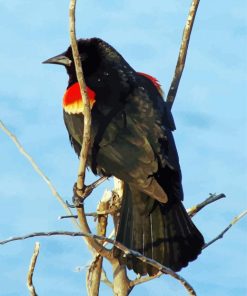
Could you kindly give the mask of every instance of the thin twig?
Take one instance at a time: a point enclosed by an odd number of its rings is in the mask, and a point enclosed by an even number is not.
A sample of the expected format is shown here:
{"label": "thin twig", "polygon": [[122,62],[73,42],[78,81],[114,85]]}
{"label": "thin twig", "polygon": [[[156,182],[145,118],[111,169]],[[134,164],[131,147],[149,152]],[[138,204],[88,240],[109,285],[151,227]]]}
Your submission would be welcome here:
{"label": "thin twig", "polygon": [[[92,191],[100,185],[107,180],[108,180],[108,177],[102,176],[104,177],[101,177],[97,180],[91,184],[87,186],[84,186],[84,189],[81,197],[83,201],[84,201],[86,197],[92,193]],[[77,188],[78,190],[78,187]]]}
{"label": "thin twig", "polygon": [[101,281],[106,284],[106,285],[112,289],[113,288],[113,284],[112,283],[108,278],[105,270],[103,269],[102,268],[101,275]]}
{"label": "thin twig", "polygon": [[223,238],[224,234],[235,224],[242,218],[247,214],[247,210],[246,210],[239,215],[234,218],[231,222],[220,234],[210,241],[203,246],[203,249],[207,248],[209,246],[215,242],[216,241],[222,238]]}
{"label": "thin twig", "polygon": [[[45,182],[48,186],[52,193],[63,207],[68,214],[69,215],[73,215],[73,214],[64,201],[57,191],[55,187],[47,176],[42,171],[34,160],[27,152],[17,138],[4,124],[0,119],[0,127],[14,143],[20,152],[27,159],[34,169]],[[72,218],[73,223],[75,224],[78,229],[79,227],[79,226],[76,220]]]}
{"label": "thin twig", "polygon": [[84,110],[84,120],[83,137],[83,141],[81,150],[80,155],[80,160],[79,164],[78,173],[77,187],[80,191],[84,189],[85,173],[87,157],[90,145],[91,127],[91,113],[89,101],[86,89],[86,85],[81,64],[80,56],[79,54],[76,37],[75,22],[75,16],[76,0],[71,0],[69,10],[69,23],[70,37],[71,45],[73,56],[75,67],[77,79],[80,86],[80,90],[83,102]]}
{"label": "thin twig", "polygon": [[108,177],[102,176],[104,177],[101,177],[97,180],[88,186],[87,185],[87,189],[91,191],[93,190],[107,180],[108,180],[109,177]]}
{"label": "thin twig", "polygon": [[37,242],[36,241],[34,250],[29,267],[27,278],[27,286],[30,293],[30,296],[37,296],[37,294],[35,290],[35,288],[33,284],[33,275],[37,260],[39,254],[40,244],[41,243]]}
{"label": "thin twig", "polygon": [[181,45],[177,62],[173,79],[167,96],[166,102],[167,102],[170,109],[171,109],[174,102],[179,85],[180,80],[182,75],[185,64],[188,47],[191,33],[197,10],[200,0],[193,0],[191,4],[191,5],[186,23],[184,28]]}
{"label": "thin twig", "polygon": [[[106,243],[109,243],[114,245],[120,249],[125,253],[125,250],[127,250],[126,254],[130,254],[128,252],[128,248],[127,248],[114,240],[108,237],[108,238],[103,236],[95,235],[91,233],[76,232],[64,231],[54,231],[52,232],[37,232],[29,234],[22,236],[11,237],[5,240],[0,240],[0,245],[3,245],[8,243],[11,242],[19,240],[23,240],[34,237],[41,236],[53,236],[57,235],[76,236],[85,236],[93,238],[99,240],[103,240],[105,244]],[[208,243],[204,245],[204,249],[210,245],[217,240],[223,237],[224,234],[235,224],[247,214],[247,210],[246,210],[234,218],[228,226],[214,239]],[[113,231],[110,236],[111,238],[114,232],[114,231]],[[132,251],[134,252],[138,254],[138,252]]]}
{"label": "thin twig", "polygon": [[[103,236],[96,235],[91,233],[80,232],[58,231],[54,231],[52,232],[38,232],[29,234],[24,236],[14,237],[10,238],[6,240],[0,241],[0,245],[6,244],[13,241],[20,240],[28,239],[28,238],[40,236],[54,236],[58,235],[71,236],[84,236],[90,238],[94,240],[102,240],[103,242],[107,242],[111,244],[112,244],[123,252],[126,256],[131,255],[135,256],[137,258],[143,262],[148,264],[154,267],[159,271],[163,273],[168,274],[174,278],[180,281],[181,283],[187,290],[190,294],[192,296],[197,295],[192,287],[183,277],[179,275],[169,268],[162,265],[156,261],[152,259],[146,257],[140,253],[136,251],[129,249],[122,244],[116,241]],[[100,250],[99,253],[100,255]]]}
{"label": "thin twig", "polygon": [[[107,215],[116,213],[120,210],[119,207],[115,206],[112,207],[106,210],[102,211],[93,212],[85,213],[85,216],[92,217],[96,218],[101,215]],[[59,216],[58,219],[59,220],[70,218],[76,218],[77,220],[78,216],[76,215],[67,215],[65,216]]]}
{"label": "thin twig", "polygon": [[[174,272],[170,269],[164,266],[152,259],[148,258],[144,256],[138,252],[131,250],[125,247],[125,246],[118,242],[109,238],[97,235],[90,233],[75,232],[63,231],[54,231],[52,232],[40,232],[28,234],[28,235],[9,238],[10,239],[0,241],[0,245],[6,244],[13,241],[27,239],[32,237],[43,236],[65,235],[70,236],[85,236],[93,239],[100,240],[112,244],[116,247],[123,251],[125,255],[133,255],[137,258],[145,263],[149,264],[154,267],[160,272],[168,274],[177,279],[183,284],[185,288],[189,291],[190,295],[196,295],[193,289],[187,281],[186,281],[180,276]],[[247,214],[247,210],[241,213],[241,214],[234,218],[227,228],[222,231],[217,237],[208,243],[204,245],[203,249],[209,246],[219,239],[222,238],[225,233],[235,224]]]}
{"label": "thin twig", "polygon": [[138,277],[134,280],[133,279],[130,283],[130,287],[133,287],[139,284],[141,284],[152,280],[156,278],[158,278],[162,275],[164,274],[162,272],[158,272],[158,273],[152,276]]}
{"label": "thin twig", "polygon": [[[59,216],[57,219],[59,220],[71,218],[77,219],[79,217],[76,215],[62,215],[64,216]],[[93,215],[89,215],[87,216],[91,216]]]}
{"label": "thin twig", "polygon": [[225,194],[222,193],[217,195],[215,194],[210,194],[210,195],[206,200],[199,204],[188,209],[187,208],[187,213],[188,213],[190,217],[192,217],[202,209],[206,206],[222,198],[224,198],[226,197]]}
{"label": "thin twig", "polygon": [[[115,228],[113,228],[113,229],[108,237],[109,239],[113,239],[115,236]],[[106,246],[108,243],[109,242],[104,242],[103,246]]]}

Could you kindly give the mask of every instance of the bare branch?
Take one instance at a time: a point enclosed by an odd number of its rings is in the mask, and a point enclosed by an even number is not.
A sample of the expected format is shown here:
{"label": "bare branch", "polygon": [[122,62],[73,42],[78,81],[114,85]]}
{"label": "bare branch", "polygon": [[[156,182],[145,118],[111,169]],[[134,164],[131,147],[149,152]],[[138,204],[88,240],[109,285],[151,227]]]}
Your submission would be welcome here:
{"label": "bare branch", "polygon": [[80,86],[80,90],[83,102],[84,110],[84,120],[83,137],[83,141],[80,155],[80,159],[78,172],[77,187],[79,190],[83,190],[84,188],[85,173],[87,157],[90,145],[91,127],[91,113],[89,101],[86,89],[86,85],[81,64],[80,57],[78,49],[76,37],[75,22],[75,16],[76,0],[71,0],[69,10],[69,17],[70,37],[71,45],[76,73],[78,82]]}
{"label": "bare branch", "polygon": [[[39,232],[33,233],[23,236],[8,238],[10,239],[0,241],[0,245],[2,245],[13,241],[20,240],[28,239],[28,238],[40,236],[53,236],[57,235],[74,236],[84,236],[90,238],[94,240],[102,240],[103,242],[107,242],[111,244],[112,244],[123,252],[126,256],[131,255],[135,256],[137,258],[143,262],[149,264],[154,267],[160,272],[167,274],[180,281],[190,294],[191,295],[196,295],[195,291],[194,290],[190,284],[182,277],[169,268],[162,265],[156,261],[152,259],[148,258],[144,256],[140,253],[136,251],[132,250],[129,249],[122,244],[116,241],[103,236],[96,235],[91,233],[80,232],[58,231],[55,231],[51,232]],[[116,259],[115,261],[113,257],[112,263],[116,265]],[[101,254],[101,250],[99,250],[98,254]]]}
{"label": "bare branch", "polygon": [[[1,240],[0,243],[0,245],[2,245],[6,244],[10,242],[21,240],[23,240],[34,237],[45,236],[54,236],[58,235],[73,236],[83,236],[84,234],[80,232],[76,232],[62,231],[53,231],[51,232],[36,232],[22,236],[11,237],[5,240]],[[89,234],[91,238],[91,236],[93,235]]]}
{"label": "bare branch", "polygon": [[141,284],[152,280],[156,278],[158,278],[162,275],[164,274],[162,272],[158,272],[158,273],[152,276],[138,277],[134,280],[133,279],[130,283],[130,287],[133,287],[139,284]]}
{"label": "bare branch", "polygon": [[[86,89],[86,86],[82,68],[78,49],[77,44],[75,26],[75,16],[76,0],[70,0],[69,13],[69,25],[71,45],[72,51],[76,72],[78,82],[80,86],[80,90],[83,102],[84,111],[83,112],[84,117],[83,138],[82,149],[81,147],[79,166],[78,171],[78,175],[76,187],[77,188],[76,192],[78,197],[82,198],[85,188],[84,182],[85,180],[85,174],[87,158],[90,145],[91,129],[91,113],[89,101]],[[88,238],[84,240],[90,249],[102,255],[109,259],[111,256],[110,252],[97,242],[93,238],[93,236],[85,236]],[[82,232],[91,233],[89,226],[86,219],[84,210],[84,206],[77,209],[78,218]]]}
{"label": "bare branch", "polygon": [[[97,296],[99,295],[99,291],[101,275],[102,259],[103,257],[98,254],[96,255],[95,255],[89,267],[87,272],[86,281],[87,295],[90,296]],[[98,268],[100,272],[98,274]]]}
{"label": "bare branch", "polygon": [[[97,296],[99,295],[99,291],[101,279],[102,265],[103,261],[103,257],[99,255],[96,255],[93,260],[88,270],[87,275],[87,279],[86,283],[88,294],[88,295]],[[97,210],[97,211],[102,212],[103,212],[110,207],[109,206],[112,195],[111,191],[106,190],[103,195],[101,200],[98,205]],[[108,216],[104,214],[102,215],[98,215],[97,232],[97,234],[101,236],[105,236],[106,234],[107,221],[108,217]]]}
{"label": "bare branch", "polygon": [[203,248],[204,249],[206,248],[212,244],[216,241],[222,238],[223,238],[224,234],[235,224],[242,218],[247,214],[247,210],[246,210],[240,214],[241,215],[236,216],[226,228],[216,237],[215,238],[204,245]]}
{"label": "bare branch", "polygon": [[215,194],[210,194],[210,195],[206,200],[199,204],[188,209],[187,210],[188,213],[190,217],[192,217],[202,209],[209,204],[214,202],[222,198],[224,198],[226,197],[225,194],[222,193],[217,195]]}
{"label": "bare branch", "polygon": [[82,235],[87,238],[86,241],[86,243],[88,246],[92,251],[97,253],[104,257],[105,257],[109,260],[111,260],[113,258],[111,252],[108,250],[102,245],[98,243],[95,239],[103,240],[101,239],[103,238],[97,238],[99,237],[92,234],[87,222],[84,212],[84,208],[83,205],[81,209],[77,209],[79,221],[80,221],[81,229],[84,234],[87,233],[87,235]]}
{"label": "bare branch", "polygon": [[[57,220],[58,219],[59,220],[71,218],[77,219],[79,217],[76,215],[64,215],[62,216],[58,216]],[[95,213],[88,213],[90,214],[86,214],[86,216],[92,216],[95,217],[92,215],[90,215]]]}
{"label": "bare branch", "polygon": [[184,28],[181,45],[177,62],[173,79],[167,96],[166,101],[167,102],[170,109],[171,109],[174,102],[179,85],[180,80],[182,75],[185,64],[188,47],[191,33],[197,10],[200,0],[192,0],[191,6],[190,8],[188,17]]}
{"label": "bare branch", "polygon": [[[115,228],[113,228],[113,229],[108,237],[108,238],[113,239],[115,236]],[[109,242],[104,242],[103,246],[104,245],[105,247],[108,243]]]}
{"label": "bare branch", "polygon": [[87,188],[90,192],[100,185],[107,180],[108,180],[108,177],[102,176],[104,177],[101,177],[97,180],[88,186],[87,187]]}
{"label": "bare branch", "polygon": [[101,277],[101,281],[106,284],[106,285],[112,289],[113,289],[113,285],[112,283],[108,278],[105,270],[103,269],[102,268]]}
{"label": "bare branch", "polygon": [[36,265],[38,254],[39,256],[40,243],[36,241],[34,251],[32,256],[28,272],[27,281],[27,286],[30,293],[30,296],[37,296],[37,294],[35,290],[35,288],[33,284],[33,273]]}
{"label": "bare branch", "polygon": [[113,292],[114,296],[125,296],[129,295],[132,289],[129,284],[130,284],[130,281],[127,275],[126,266],[124,265],[120,265],[119,261],[117,258],[113,258],[115,259],[111,262],[113,271]]}
{"label": "bare branch", "polygon": [[[132,288],[130,288],[130,279],[128,278],[126,266],[120,264],[118,258],[114,258],[111,263],[112,264],[113,272],[113,291],[114,295],[119,296],[124,296],[129,295],[130,292]],[[114,187],[112,191],[112,196],[111,205],[110,209],[112,207],[118,209],[122,208],[121,207],[123,195],[123,187],[124,183],[120,180],[115,177],[114,178]],[[110,236],[116,234],[114,233],[118,231],[117,230],[119,219],[119,211],[117,210],[112,213],[112,216],[114,224],[114,230],[111,234]]]}
{"label": "bare branch", "polygon": [[[116,241],[103,236],[96,235],[89,233],[76,232],[62,231],[55,231],[53,232],[38,232],[23,236],[8,238],[10,239],[0,241],[0,245],[6,244],[10,242],[18,240],[22,240],[33,237],[40,236],[66,235],[71,236],[84,236],[99,240],[112,244],[116,247],[123,251],[126,256],[133,255],[140,260],[156,268],[161,273],[169,274],[176,279],[180,281],[190,294],[191,295],[197,295],[193,289],[187,281],[177,274],[170,269],[164,266],[152,259],[148,258],[137,252],[129,249],[120,243]],[[230,224],[215,238],[206,244],[204,245],[203,249],[205,249],[216,241],[222,238],[227,231],[235,224],[247,214],[247,210],[246,210],[234,218]],[[137,284],[148,280],[149,279],[137,279],[131,282],[130,283],[130,288]]]}
{"label": "bare branch", "polygon": [[[20,152],[27,159],[34,169],[45,182],[48,186],[52,193],[63,207],[68,214],[69,215],[73,215],[73,214],[57,191],[55,187],[50,180],[39,167],[32,157],[30,156],[21,144],[17,138],[4,124],[0,119],[0,127],[14,143]],[[79,226],[76,220],[72,219],[73,222],[78,229],[79,227]]]}
{"label": "bare branch", "polygon": [[[141,260],[140,256],[142,256],[141,254],[135,251],[130,250],[120,243],[110,238],[105,237],[103,236],[95,235],[91,233],[76,232],[64,231],[55,231],[51,232],[37,232],[29,234],[23,236],[11,237],[8,239],[4,240],[0,240],[0,245],[3,245],[13,241],[22,240],[23,240],[34,237],[41,236],[52,236],[57,235],[78,236],[85,236],[99,240],[103,240],[105,244],[106,243],[109,243],[114,245],[124,252],[126,255],[130,254],[137,255],[137,257]],[[217,240],[223,237],[224,234],[235,224],[247,214],[247,210],[246,210],[234,218],[228,226],[217,237],[208,243],[204,245],[204,249],[210,245]],[[110,236],[111,237],[112,236],[114,232],[112,232]],[[146,262],[144,258],[143,262]],[[145,256],[142,257],[146,258]]]}
{"label": "bare branch", "polygon": [[[97,218],[99,214],[100,215],[107,215],[111,213],[111,211],[109,210],[105,210],[107,211],[99,212],[93,212],[85,213],[86,218],[87,217],[90,217]],[[59,220],[71,218],[76,218],[77,220],[78,216],[79,215],[67,215],[65,216],[59,216],[58,219]]]}

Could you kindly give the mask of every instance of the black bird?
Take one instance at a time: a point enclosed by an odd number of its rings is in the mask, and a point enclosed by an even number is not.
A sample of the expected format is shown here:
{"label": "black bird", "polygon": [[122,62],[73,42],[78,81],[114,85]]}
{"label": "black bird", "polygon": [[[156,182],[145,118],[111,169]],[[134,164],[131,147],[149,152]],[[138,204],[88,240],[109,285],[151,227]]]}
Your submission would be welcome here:
{"label": "black bird", "polygon": [[[92,117],[91,143],[87,165],[91,168],[94,174],[109,176],[114,176],[124,181],[124,193],[120,217],[120,223],[117,230],[116,239],[127,247],[143,254],[176,271],[188,265],[188,262],[195,260],[202,249],[204,242],[203,237],[191,220],[182,204],[183,193],[179,160],[172,132],[175,128],[173,117],[162,96],[160,85],[156,79],[146,74],[136,72],[114,48],[99,38],[78,39],[78,47],[90,101]],[[80,154],[82,140],[83,118],[83,105],[75,70],[71,46],[65,52],[44,62],[64,65],[69,76],[68,86],[63,99],[64,119],[71,143],[76,153]],[[129,268],[142,275],[147,274],[155,274],[157,270],[132,256],[124,256],[118,249],[114,249],[114,255]]]}

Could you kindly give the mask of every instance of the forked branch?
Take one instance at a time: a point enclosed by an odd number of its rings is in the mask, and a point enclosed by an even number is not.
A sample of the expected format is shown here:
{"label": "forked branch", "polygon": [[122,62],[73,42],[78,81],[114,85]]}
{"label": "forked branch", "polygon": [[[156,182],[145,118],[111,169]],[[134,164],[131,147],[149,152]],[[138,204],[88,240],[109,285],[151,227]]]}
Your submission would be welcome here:
{"label": "forked branch", "polygon": [[225,194],[221,193],[222,194],[210,194],[210,196],[204,201],[188,209],[187,210],[188,213],[190,217],[192,217],[196,214],[206,206],[222,198],[224,198],[226,197]]}
{"label": "forked branch", "polygon": [[[123,251],[126,256],[133,255],[140,260],[148,264],[149,264],[158,269],[159,273],[153,278],[160,276],[160,273],[164,273],[170,275],[181,282],[184,286],[190,293],[190,295],[196,295],[195,292],[188,282],[170,269],[166,267],[151,259],[144,256],[138,252],[129,249],[120,243],[112,239],[103,236],[95,235],[91,233],[74,232],[64,231],[54,231],[52,232],[38,232],[29,234],[24,236],[12,237],[6,240],[0,241],[0,245],[3,245],[13,241],[22,240],[34,237],[41,236],[53,236],[57,235],[76,236],[84,236],[96,240],[100,240],[111,244]],[[219,239],[223,237],[223,236],[231,227],[242,219],[247,214],[247,210],[246,210],[234,218],[230,224],[215,238],[209,242],[204,245],[203,249],[209,246]],[[142,279],[136,279],[130,283],[130,287],[133,287],[138,284],[149,280],[147,277]]]}
{"label": "forked branch", "polygon": [[113,245],[122,251],[126,256],[131,255],[135,256],[137,258],[143,262],[149,264],[154,267],[160,272],[165,273],[163,274],[168,274],[179,281],[186,289],[189,293],[192,296],[197,295],[192,287],[183,277],[179,275],[169,268],[162,265],[156,261],[147,257],[136,251],[129,249],[122,244],[116,241],[106,237],[97,235],[90,233],[81,232],[59,231],[54,231],[52,232],[38,232],[29,234],[24,236],[14,237],[10,238],[6,240],[0,241],[0,245],[6,244],[13,241],[20,240],[28,239],[28,238],[40,236],[55,236],[60,235],[77,237],[75,236],[84,236],[90,238],[94,240],[100,240],[104,242],[107,242]]}

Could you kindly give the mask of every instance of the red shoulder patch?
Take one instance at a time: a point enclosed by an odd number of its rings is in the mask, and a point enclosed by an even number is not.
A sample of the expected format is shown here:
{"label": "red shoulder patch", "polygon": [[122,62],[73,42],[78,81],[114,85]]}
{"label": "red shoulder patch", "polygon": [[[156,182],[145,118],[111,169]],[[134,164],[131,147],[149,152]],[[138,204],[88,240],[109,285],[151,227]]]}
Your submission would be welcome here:
{"label": "red shoulder patch", "polygon": [[140,72],[137,72],[137,74],[141,75],[149,79],[154,85],[161,94],[162,94],[161,84],[159,82],[156,78],[148,74]]}
{"label": "red shoulder patch", "polygon": [[[72,104],[82,100],[79,83],[77,82],[76,82],[66,90],[66,91],[63,98],[63,106],[65,107]],[[96,95],[94,91],[88,87],[86,87],[87,92],[90,103],[91,104],[93,104],[95,101],[95,97]]]}

